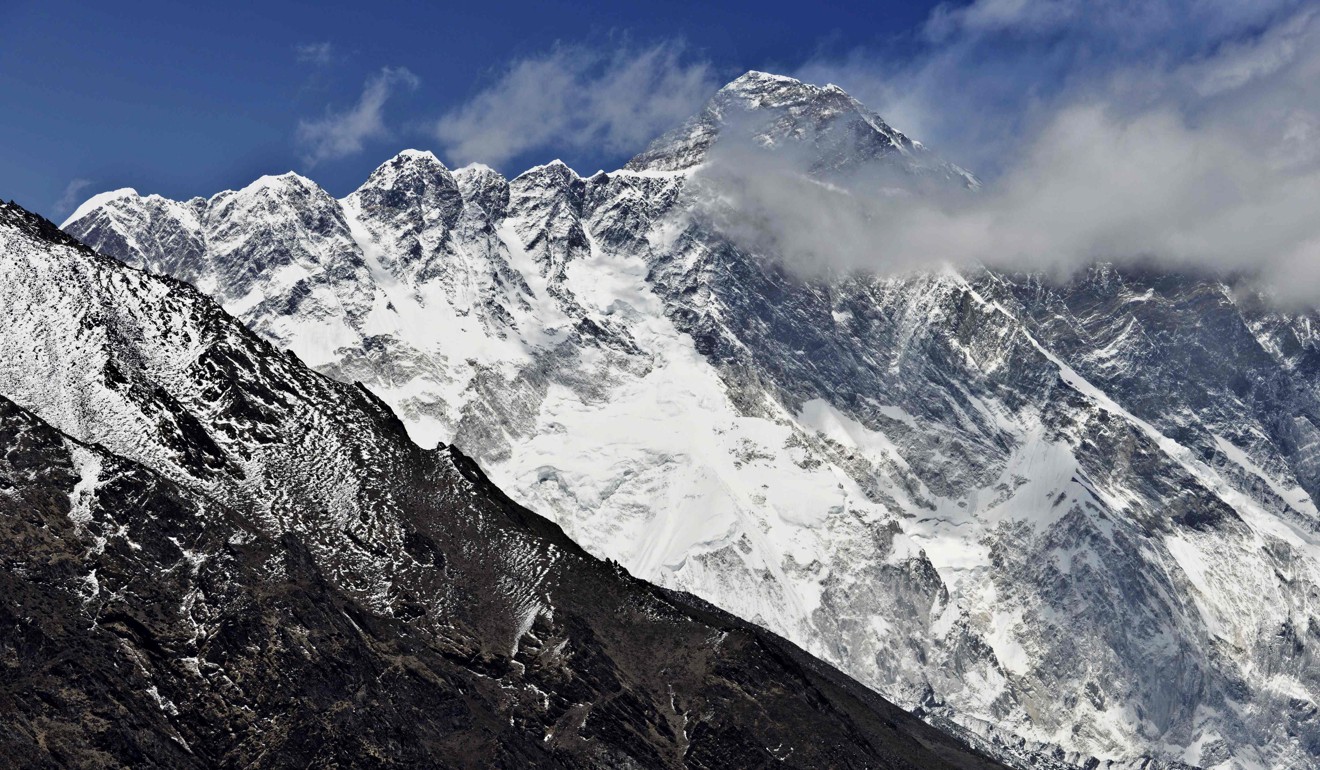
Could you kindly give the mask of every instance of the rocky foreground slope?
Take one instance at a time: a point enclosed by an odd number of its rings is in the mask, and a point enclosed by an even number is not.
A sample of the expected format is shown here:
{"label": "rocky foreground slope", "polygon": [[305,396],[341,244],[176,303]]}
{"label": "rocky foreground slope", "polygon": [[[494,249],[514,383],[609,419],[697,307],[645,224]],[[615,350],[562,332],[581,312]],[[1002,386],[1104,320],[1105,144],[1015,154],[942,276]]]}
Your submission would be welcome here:
{"label": "rocky foreground slope", "polygon": [[359,381],[393,407],[422,446],[450,442],[473,454],[513,498],[555,519],[575,541],[642,578],[693,593],[789,638],[906,707],[981,735],[1006,759],[1030,767],[1097,757],[1132,766],[1311,767],[1320,761],[1320,516],[1313,501],[1320,492],[1320,357],[1314,314],[1280,314],[1242,288],[1213,279],[1098,267],[1065,283],[980,270],[894,275],[803,275],[784,268],[794,257],[737,237],[738,212],[712,208],[713,154],[731,141],[787,158],[811,185],[871,173],[941,189],[975,191],[977,180],[904,136],[839,89],[750,72],[620,170],[584,178],[557,161],[507,180],[481,165],[451,171],[429,153],[408,151],[383,164],[357,191],[339,200],[294,173],[184,203],[122,190],[92,199],[64,228],[125,262],[194,283],[263,337],[342,381]]}
{"label": "rocky foreground slope", "polygon": [[185,283],[146,274],[101,256],[13,204],[0,204],[0,715],[0,764],[25,767],[763,767],[993,768],[998,766],[781,640],[689,598],[649,586],[580,550],[554,525],[505,498],[469,459],[453,448],[419,449],[387,407],[362,387],[332,381],[262,341]]}

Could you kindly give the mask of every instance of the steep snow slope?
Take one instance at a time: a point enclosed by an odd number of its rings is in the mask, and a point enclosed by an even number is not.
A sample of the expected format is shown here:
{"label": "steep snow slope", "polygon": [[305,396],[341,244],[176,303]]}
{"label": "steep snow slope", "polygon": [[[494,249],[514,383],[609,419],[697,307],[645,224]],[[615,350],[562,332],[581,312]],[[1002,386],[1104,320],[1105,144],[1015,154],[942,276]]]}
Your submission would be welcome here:
{"label": "steep snow slope", "polygon": [[[555,518],[576,541],[651,581],[690,591],[790,638],[900,703],[981,734],[1008,760],[1041,767],[1095,756],[1138,765],[1145,756],[1212,767],[1307,767],[1320,757],[1316,531],[1316,343],[1309,316],[1283,316],[1212,281],[1100,271],[1059,288],[1030,276],[943,272],[911,277],[806,278],[783,271],[775,255],[747,252],[695,214],[692,178],[722,139],[807,157],[816,179],[877,167],[963,189],[977,181],[893,129],[840,90],[751,72],[722,89],[701,114],[656,142],[621,171],[581,178],[557,161],[506,182],[484,166],[450,172],[429,153],[404,152],[322,217],[230,219],[227,193],[191,205],[120,195],[66,224],[67,230],[127,262],[194,280],[266,337],[341,379],[359,379],[395,407],[419,442],[451,441],[476,455],[513,497]],[[219,288],[253,270],[248,258],[210,240],[241,224],[272,253],[325,254],[297,284],[270,283],[255,304]],[[305,335],[315,323],[346,331],[338,348]],[[201,255],[175,267],[173,245],[201,241]],[[340,308],[302,300],[344,292]],[[194,231],[176,208],[199,212]]]}
{"label": "steep snow slope", "polygon": [[0,756],[28,766],[305,767],[309,765],[487,767],[775,767],[1000,768],[776,637],[688,597],[654,588],[583,552],[554,525],[511,502],[457,449],[419,449],[387,407],[358,386],[334,382],[268,345],[187,284],[146,274],[99,255],[13,204],[0,204],[0,576],[0,641],[5,725]]}

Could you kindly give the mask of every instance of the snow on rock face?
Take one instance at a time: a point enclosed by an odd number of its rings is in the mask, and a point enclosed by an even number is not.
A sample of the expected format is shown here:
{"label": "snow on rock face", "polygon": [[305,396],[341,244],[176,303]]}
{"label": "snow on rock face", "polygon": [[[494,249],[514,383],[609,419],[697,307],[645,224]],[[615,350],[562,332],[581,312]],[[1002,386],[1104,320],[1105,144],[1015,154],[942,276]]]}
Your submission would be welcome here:
{"label": "snow on rock face", "polygon": [[607,767],[764,766],[963,770],[1002,768],[778,638],[695,600],[651,586],[584,552],[551,523],[511,501],[459,450],[418,448],[391,411],[366,389],[326,378],[261,339],[195,289],[103,257],[17,205],[0,203],[0,564],[0,648],[23,653],[3,656],[5,716],[15,727],[0,732],[0,755],[19,766],[283,767],[334,764],[381,767]]}
{"label": "snow on rock face", "polygon": [[478,216],[486,221],[497,222],[503,219],[508,208],[510,195],[509,183],[505,178],[493,169],[482,164],[470,164],[454,172],[465,207],[473,208]]}
{"label": "snow on rock face", "polygon": [[[452,441],[478,457],[510,495],[558,521],[576,541],[649,580],[691,592],[782,634],[934,721],[974,731],[1021,765],[1056,767],[1055,745],[1066,759],[1140,763],[1144,756],[1217,768],[1314,764],[1318,742],[1320,532],[1313,496],[1320,493],[1320,350],[1312,316],[1284,316],[1214,283],[1101,269],[1061,287],[1031,276],[941,273],[909,278],[808,279],[783,273],[770,255],[746,253],[688,216],[687,177],[732,124],[762,140],[803,143],[818,153],[820,173],[878,161],[974,186],[976,180],[895,131],[842,91],[751,72],[718,93],[704,111],[616,172],[583,179],[560,162],[532,169],[508,183],[484,166],[452,173],[461,207],[454,206],[440,163],[413,153],[387,162],[371,179],[431,179],[367,211],[360,191],[337,205],[367,276],[354,295],[373,298],[365,321],[342,310],[347,342],[331,352],[287,331],[304,322],[298,308],[262,301],[242,319],[338,378],[360,380],[394,407],[419,441]],[[229,266],[208,248],[182,266],[154,244],[179,242],[170,217],[147,215],[161,205],[121,197],[69,225],[70,232],[127,261],[214,287]],[[337,243],[337,231],[302,226],[293,242]],[[283,227],[253,216],[249,238],[270,238]],[[401,269],[416,243],[432,274]]]}
{"label": "snow on rock face", "polygon": [[196,282],[210,276],[212,271],[202,231],[203,201],[177,202],[154,195],[143,197],[129,187],[115,192],[95,196],[76,211],[66,223],[77,222],[80,229],[89,238],[106,244],[106,252],[132,256],[139,266],[154,272],[173,275],[185,281]]}
{"label": "snow on rock face", "polygon": [[528,170],[511,181],[508,217],[523,247],[536,261],[543,275],[561,277],[568,263],[582,255],[589,245],[582,223],[583,194],[587,185],[573,170],[557,159],[551,163]]}
{"label": "snow on rock face", "polygon": [[407,152],[399,155],[376,170],[360,188],[349,196],[348,202],[356,209],[373,235],[382,241],[382,253],[389,261],[384,266],[399,274],[415,274],[421,281],[445,268],[430,261],[444,255],[443,246],[462,213],[463,200],[453,174],[431,153]]}

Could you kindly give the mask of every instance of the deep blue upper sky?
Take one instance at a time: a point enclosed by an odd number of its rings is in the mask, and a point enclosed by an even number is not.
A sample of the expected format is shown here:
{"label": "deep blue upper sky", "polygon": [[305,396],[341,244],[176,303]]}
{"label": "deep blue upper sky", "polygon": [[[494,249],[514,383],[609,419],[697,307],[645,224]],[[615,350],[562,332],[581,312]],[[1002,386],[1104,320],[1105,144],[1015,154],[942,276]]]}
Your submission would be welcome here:
{"label": "deep blue upper sky", "polygon": [[[862,46],[898,49],[909,44],[933,3],[853,2],[824,7],[785,2],[677,2],[634,4],[607,2],[487,2],[452,4],[413,2],[260,3],[78,3],[55,0],[0,0],[0,195],[58,219],[94,192],[126,186],[181,199],[243,185],[260,175],[294,169],[308,174],[337,196],[351,191],[375,166],[402,147],[443,149],[430,128],[439,116],[468,102],[495,82],[518,60],[549,55],[557,44],[607,51],[681,40],[683,61],[708,62],[710,83],[723,82],[748,69],[791,70],[825,50],[842,51]],[[415,88],[397,88],[385,107],[390,136],[367,139],[359,152],[310,164],[296,137],[299,123],[354,106],[367,80],[384,67],[406,67],[419,81]],[[558,156],[584,172],[613,167],[637,149],[626,142],[608,147],[535,147],[497,163],[506,174]],[[297,47],[329,42],[327,56],[300,55]],[[74,195],[59,201],[74,180],[87,180]]]}
{"label": "deep blue upper sky", "polygon": [[951,254],[1032,269],[1135,256],[1263,272],[1287,295],[1315,297],[1320,183],[1320,0],[950,0],[946,3],[852,0],[826,7],[779,0],[627,4],[586,1],[533,3],[291,3],[69,2],[65,0],[0,0],[0,194],[60,221],[93,193],[126,186],[179,199],[240,187],[265,174],[299,170],[339,197],[352,191],[375,167],[405,147],[431,149],[452,166],[481,160],[511,176],[558,156],[583,174],[614,167],[693,113],[719,86],[751,68],[839,84],[903,131],[977,174],[986,183],[977,197],[914,202],[939,210],[887,218],[883,236],[866,217],[854,228],[867,263],[919,264]]}

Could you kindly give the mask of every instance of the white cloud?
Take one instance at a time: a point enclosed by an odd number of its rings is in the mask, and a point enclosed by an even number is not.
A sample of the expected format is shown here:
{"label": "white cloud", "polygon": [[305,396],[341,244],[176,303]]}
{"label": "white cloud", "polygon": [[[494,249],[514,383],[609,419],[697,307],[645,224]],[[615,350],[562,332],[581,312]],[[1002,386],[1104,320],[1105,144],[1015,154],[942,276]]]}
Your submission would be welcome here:
{"label": "white cloud", "polygon": [[1175,114],[1158,110],[1132,118],[1118,117],[1092,105],[1062,111],[1034,143],[1025,160],[981,193],[951,192],[945,195],[876,195],[877,185],[825,186],[789,168],[740,163],[738,184],[720,186],[727,202],[730,188],[737,191],[735,208],[756,223],[758,246],[791,256],[795,264],[816,267],[894,271],[925,270],[944,264],[987,265],[1012,269],[1068,271],[1100,259],[1124,262],[1156,259],[1177,267],[1231,270],[1265,268],[1279,290],[1319,290],[1320,230],[1314,211],[1320,196],[1320,174],[1310,167],[1286,174],[1269,167],[1253,149],[1236,142],[1231,133],[1193,128]]}
{"label": "white cloud", "polygon": [[1303,6],[1302,0],[1145,0],[975,0],[962,6],[939,5],[927,20],[923,32],[931,40],[947,43],[1007,34],[1021,43],[1050,38],[1071,42],[1085,39],[1109,49],[1078,52],[1085,56],[1103,58],[1113,51],[1133,51],[1155,46],[1172,47],[1195,46],[1247,30],[1258,29]]}
{"label": "white cloud", "polygon": [[[1171,44],[1192,52],[1178,57],[1138,46],[1121,55],[1058,63],[1052,46],[1020,59],[971,58],[969,36],[1007,25],[1019,40],[1047,27],[1054,39],[1102,39],[1109,33],[1094,26],[1075,32],[1070,25],[1095,24],[1090,14],[1071,14],[1069,3],[998,0],[976,3],[943,30],[946,42],[906,71],[867,69],[866,56],[809,65],[814,78],[860,82],[885,104],[900,106],[899,129],[920,123],[953,140],[955,160],[978,157],[989,163],[971,166],[986,182],[981,192],[915,196],[892,194],[892,180],[859,177],[823,184],[806,176],[803,165],[754,153],[726,156],[709,174],[717,220],[745,243],[780,254],[789,264],[811,269],[922,270],[945,264],[1068,272],[1100,260],[1129,263],[1152,261],[1175,268],[1255,274],[1281,297],[1314,302],[1320,292],[1320,12],[1305,10],[1273,17],[1206,2],[1187,21],[1205,39]],[[1012,77],[1029,67],[1057,69],[1054,82],[1005,105],[1005,91],[976,92],[982,77]],[[1099,23],[1119,29],[1118,3],[1097,4]],[[1183,2],[1140,11],[1149,19],[1172,14]],[[956,63],[970,83],[956,86],[949,78]],[[976,152],[981,141],[994,156]],[[949,122],[970,124],[950,131]]]}
{"label": "white cloud", "polygon": [[68,214],[80,202],[83,191],[92,185],[92,180],[77,178],[70,181],[59,198],[55,203],[53,209],[58,214]]}
{"label": "white cloud", "polygon": [[559,47],[546,55],[515,62],[495,83],[461,107],[447,113],[435,124],[435,136],[442,142],[447,156],[456,164],[479,161],[498,165],[528,150],[550,147],[574,150],[597,148],[612,153],[640,150],[648,140],[692,115],[718,87],[708,64],[686,60],[681,44],[665,43],[642,49],[621,49],[609,55],[579,47]]}
{"label": "white cloud", "polygon": [[327,41],[301,44],[294,46],[297,62],[322,66],[330,64],[333,60],[334,49],[332,43]]}
{"label": "white cloud", "polygon": [[1305,13],[1303,0],[1150,0],[978,0],[961,6],[940,5],[927,21],[916,54],[896,57],[868,49],[822,55],[802,66],[796,74],[809,82],[835,82],[884,115],[892,125],[943,151],[955,161],[989,178],[1014,161],[1029,139],[1049,122],[1058,110],[1084,100],[1102,101],[1131,108],[1145,107],[1157,100],[1179,99],[1179,109],[1193,109],[1192,100],[1167,88],[1170,72],[1191,62],[1222,59],[1228,50],[1277,31]]}
{"label": "white cloud", "polygon": [[350,109],[338,112],[330,110],[321,119],[300,121],[296,135],[297,142],[304,148],[303,158],[309,167],[328,160],[350,156],[362,151],[364,142],[387,137],[390,133],[384,122],[383,113],[385,104],[399,86],[414,89],[421,81],[406,68],[386,68],[367,79],[358,102]]}
{"label": "white cloud", "polygon": [[1085,3],[1073,0],[977,0],[967,5],[956,7],[945,4],[937,6],[927,21],[924,31],[932,39],[941,40],[956,34],[991,32],[1010,30],[1040,32],[1056,29],[1065,24],[1085,8]]}

